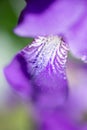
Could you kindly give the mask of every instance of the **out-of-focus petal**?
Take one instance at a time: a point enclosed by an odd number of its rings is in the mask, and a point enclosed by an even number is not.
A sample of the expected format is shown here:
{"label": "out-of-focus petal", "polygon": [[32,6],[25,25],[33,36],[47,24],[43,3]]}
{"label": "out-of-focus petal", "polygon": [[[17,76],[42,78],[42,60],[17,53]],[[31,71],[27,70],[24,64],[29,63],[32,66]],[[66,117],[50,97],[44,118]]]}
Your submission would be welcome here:
{"label": "out-of-focus petal", "polygon": [[83,119],[83,117],[87,111],[87,64],[84,63],[79,61],[69,60],[71,61],[67,60],[69,61],[67,65],[67,73],[69,85],[70,88],[69,89],[70,91],[68,99],[68,108],[67,108],[69,113],[76,119],[77,118],[79,118],[79,121],[82,117]]}
{"label": "out-of-focus petal", "polygon": [[72,25],[65,35],[66,35],[67,39],[68,42],[72,53],[73,53],[75,57],[81,58],[83,61],[87,62],[87,35],[86,37],[87,31],[87,8],[86,10],[83,14],[77,21],[76,23]]}
{"label": "out-of-focus petal", "polygon": [[21,36],[25,36],[28,37],[33,36],[31,37],[42,35],[47,35],[54,34],[52,35],[59,34],[64,34],[70,27],[72,25],[76,22],[83,13],[84,11],[85,6],[86,6],[85,2],[87,1],[83,0],[72,0],[74,1],[68,0],[36,0],[38,1],[32,0],[29,1],[27,0],[27,4],[25,8],[21,14],[18,25],[15,29],[15,33]]}
{"label": "out-of-focus petal", "polygon": [[24,98],[25,98],[31,94],[31,86],[29,81],[28,76],[26,69],[28,69],[26,67],[26,63],[22,56],[19,54],[17,54],[12,61],[6,68],[5,66],[4,72],[8,82],[9,82],[12,87],[13,85],[14,90],[15,90]]}
{"label": "out-of-focus petal", "polygon": [[64,113],[64,111],[55,111],[51,113],[51,112],[44,113],[43,120],[42,125],[43,123],[41,130],[79,130],[76,125],[74,121],[72,120],[71,119],[69,116]]}
{"label": "out-of-focus petal", "polygon": [[87,122],[82,124],[84,125],[82,126],[81,126],[79,130],[87,130]]}

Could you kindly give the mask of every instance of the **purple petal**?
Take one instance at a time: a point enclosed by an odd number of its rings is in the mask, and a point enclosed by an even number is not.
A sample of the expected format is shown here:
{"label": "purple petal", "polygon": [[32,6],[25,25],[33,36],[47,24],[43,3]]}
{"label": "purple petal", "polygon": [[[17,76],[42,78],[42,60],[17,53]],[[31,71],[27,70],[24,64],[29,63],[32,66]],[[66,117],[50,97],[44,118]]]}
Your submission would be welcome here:
{"label": "purple petal", "polygon": [[5,66],[4,72],[8,82],[9,82],[12,87],[13,85],[14,90],[16,90],[19,94],[20,95],[24,98],[26,98],[29,94],[30,96],[31,90],[31,86],[29,81],[28,76],[26,69],[26,63],[22,56],[19,54],[17,55],[16,55],[10,64],[6,67]]}
{"label": "purple petal", "polygon": [[85,13],[83,13],[83,15],[79,18],[75,24],[71,25],[71,26],[67,33],[66,34],[67,39],[71,50],[73,54],[77,57],[81,58],[82,60],[86,62],[87,60],[87,35],[86,37],[87,31],[87,9],[85,9]]}
{"label": "purple petal", "polygon": [[63,112],[65,111],[60,112],[62,111],[57,111],[50,113],[51,112],[44,113],[43,120],[42,125],[43,123],[41,130],[79,130],[74,122],[75,121],[72,121],[70,117]]}
{"label": "purple petal", "polygon": [[68,102],[68,106],[67,108],[69,113],[75,118],[79,118],[79,120],[82,118],[83,114],[87,112],[87,64],[86,64],[82,62],[71,60],[72,61],[67,60],[69,61],[67,65],[67,74],[69,82],[70,91],[68,92],[70,92],[68,98],[69,99]]}
{"label": "purple petal", "polygon": [[68,47],[66,43],[60,40],[62,39],[57,36],[50,36],[46,37],[40,37],[36,39],[33,43],[25,48],[21,51],[22,56],[26,59],[27,64],[28,72],[31,78],[34,90],[33,99],[33,100],[37,105],[38,106],[42,108],[45,106],[50,107],[48,106],[52,107],[56,106],[56,107],[64,103],[64,102],[66,98],[68,89],[68,85],[65,72],[65,63],[66,65]]}
{"label": "purple petal", "polygon": [[[51,36],[47,37],[40,37],[36,39],[35,40],[31,45],[29,45],[26,47],[21,51],[19,53],[15,58],[11,64],[6,68],[5,69],[5,74],[7,78],[7,80],[14,86],[17,91],[21,92],[21,91],[25,93],[25,92],[30,91],[31,88],[29,83],[31,83],[32,87],[32,92],[31,99],[32,97],[32,102],[41,108],[46,107],[56,107],[63,104],[67,96],[68,90],[68,85],[66,76],[65,67],[67,59],[68,45],[63,41],[62,41],[60,37],[56,36]],[[18,58],[19,56],[22,57],[22,58],[24,62]]]}
{"label": "purple petal", "polygon": [[15,33],[21,36],[25,36],[28,37],[33,36],[31,37],[42,35],[47,35],[54,34],[52,35],[59,34],[65,34],[65,33],[70,27],[72,25],[76,22],[83,13],[84,11],[84,5],[86,8],[85,0],[67,0],[36,0],[38,1],[31,0],[29,1],[27,0],[27,4],[20,17],[18,26],[15,29]]}
{"label": "purple petal", "polygon": [[87,122],[82,125],[84,126],[81,126],[79,130],[87,130]]}

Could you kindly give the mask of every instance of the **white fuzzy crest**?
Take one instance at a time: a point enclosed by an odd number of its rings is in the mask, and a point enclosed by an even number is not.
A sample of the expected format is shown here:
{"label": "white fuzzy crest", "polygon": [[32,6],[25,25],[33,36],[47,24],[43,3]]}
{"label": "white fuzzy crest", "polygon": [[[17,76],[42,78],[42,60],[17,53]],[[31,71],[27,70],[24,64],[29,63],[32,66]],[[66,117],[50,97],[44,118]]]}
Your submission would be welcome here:
{"label": "white fuzzy crest", "polygon": [[28,64],[29,72],[30,73],[33,75],[35,75],[39,74],[42,70],[46,68],[47,64],[49,66],[48,69],[48,73],[58,73],[56,72],[64,73],[66,61],[67,61],[67,57],[68,53],[67,55],[69,49],[68,46],[60,37],[56,36],[48,36],[46,37],[39,37],[35,39],[31,45],[29,45],[22,50],[21,52],[22,54],[26,60]]}

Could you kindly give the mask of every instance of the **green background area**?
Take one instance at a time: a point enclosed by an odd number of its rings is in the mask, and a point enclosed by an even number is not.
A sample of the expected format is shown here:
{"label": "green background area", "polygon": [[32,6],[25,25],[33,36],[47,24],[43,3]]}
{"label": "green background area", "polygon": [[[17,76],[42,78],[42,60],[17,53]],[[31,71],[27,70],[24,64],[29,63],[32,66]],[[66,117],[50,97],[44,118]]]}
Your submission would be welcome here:
{"label": "green background area", "polygon": [[8,109],[7,102],[7,97],[9,96],[10,99],[9,93],[12,93],[8,91],[10,91],[10,87],[7,83],[4,76],[3,72],[3,68],[8,64],[17,52],[29,43],[31,42],[31,39],[27,38],[23,38],[18,36],[13,33],[13,30],[17,23],[19,15],[22,9],[24,8],[25,4],[24,0],[0,0],[0,130],[27,130],[32,129],[30,116],[29,115],[27,109],[26,111],[24,105],[20,105],[15,103],[15,107],[9,107]]}

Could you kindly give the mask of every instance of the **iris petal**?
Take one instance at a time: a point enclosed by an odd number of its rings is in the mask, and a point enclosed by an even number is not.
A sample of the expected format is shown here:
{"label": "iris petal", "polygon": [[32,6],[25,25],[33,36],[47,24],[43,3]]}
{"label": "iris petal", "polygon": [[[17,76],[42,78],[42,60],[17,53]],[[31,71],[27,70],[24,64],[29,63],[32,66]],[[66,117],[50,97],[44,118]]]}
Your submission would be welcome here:
{"label": "iris petal", "polygon": [[17,54],[9,65],[5,67],[4,72],[7,80],[14,89],[17,93],[18,91],[18,94],[22,96],[24,99],[28,97],[31,93],[31,87],[28,76],[26,69],[26,63],[24,59],[21,55]]}
{"label": "iris petal", "polygon": [[52,35],[62,34],[60,33],[65,34],[66,32],[70,27],[72,25],[76,22],[81,15],[83,15],[85,4],[86,6],[85,0],[72,0],[74,1],[68,0],[36,0],[38,1],[32,0],[27,0],[27,4],[25,8],[22,12],[19,19],[19,22],[16,28],[15,29],[15,33],[21,36],[29,37],[31,36],[33,37],[41,35],[47,35],[54,34]]}
{"label": "iris petal", "polygon": [[77,124],[75,124],[75,123],[66,112],[65,113],[63,109],[63,111],[58,110],[60,111],[49,112],[43,113],[43,119],[42,126],[40,130],[79,130]]}
{"label": "iris petal", "polygon": [[[52,107],[57,106],[63,103],[67,95],[68,91],[68,86],[66,74],[65,69],[67,58],[68,50],[68,46],[60,37],[56,36],[48,36],[46,37],[40,37],[36,39],[35,40],[32,44],[26,47],[21,51],[21,55],[23,56],[27,63],[27,69],[32,81],[33,87],[34,85],[33,101],[37,103],[38,104],[42,107],[46,106],[50,106]],[[37,90],[37,94],[36,92]]]}
{"label": "iris petal", "polygon": [[15,90],[19,92],[22,96],[25,95],[26,97],[29,96],[31,100],[37,107],[42,108],[46,108],[50,107],[50,108],[59,106],[63,104],[67,96],[68,92],[68,86],[66,74],[66,64],[68,53],[68,46],[60,37],[56,36],[48,36],[44,37],[40,37],[36,38],[34,42],[26,47],[17,54],[10,65],[5,68],[5,74],[9,83],[13,86]]}
{"label": "iris petal", "polygon": [[74,55],[76,57],[81,59],[86,62],[87,62],[87,35],[86,37],[87,31],[87,9],[85,9],[85,13],[83,13],[83,15],[79,18],[75,24],[71,26],[69,30],[67,31],[66,36],[70,47],[71,51]]}

